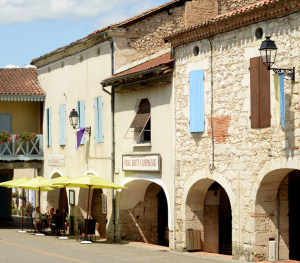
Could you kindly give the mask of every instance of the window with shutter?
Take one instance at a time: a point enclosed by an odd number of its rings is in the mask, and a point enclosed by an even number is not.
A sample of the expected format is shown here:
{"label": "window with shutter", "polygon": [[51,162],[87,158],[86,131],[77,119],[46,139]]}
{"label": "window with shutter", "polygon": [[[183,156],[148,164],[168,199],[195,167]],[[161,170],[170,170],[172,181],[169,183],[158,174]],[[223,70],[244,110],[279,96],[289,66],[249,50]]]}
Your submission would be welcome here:
{"label": "window with shutter", "polygon": [[270,97],[270,73],[267,68],[262,63],[261,57],[250,58],[250,79],[251,113],[251,128],[262,128],[271,127]]}
{"label": "window with shutter", "polygon": [[204,70],[194,70],[189,73],[189,77],[190,105],[190,132],[204,132],[205,128],[204,101]]}
{"label": "window with shutter", "polygon": [[59,139],[60,141],[60,145],[66,145],[66,109],[65,105],[60,105],[59,108],[59,119],[60,135]]}
{"label": "window with shutter", "polygon": [[150,103],[148,99],[142,99],[140,103],[139,108],[134,119],[131,124],[125,136],[126,139],[134,139],[138,140],[137,143],[147,143],[151,142],[151,107]]}
{"label": "window with shutter", "polygon": [[52,110],[53,109],[49,108],[47,110],[47,147],[52,146]]}
{"label": "window with shutter", "polygon": [[[85,126],[85,101],[78,101],[77,106],[79,118],[78,121],[78,127],[80,128],[84,128]],[[84,134],[80,143],[81,144],[85,144],[85,136]]]}
{"label": "window with shutter", "polygon": [[103,143],[103,99],[102,97],[98,97],[94,99],[95,120],[95,143]]}

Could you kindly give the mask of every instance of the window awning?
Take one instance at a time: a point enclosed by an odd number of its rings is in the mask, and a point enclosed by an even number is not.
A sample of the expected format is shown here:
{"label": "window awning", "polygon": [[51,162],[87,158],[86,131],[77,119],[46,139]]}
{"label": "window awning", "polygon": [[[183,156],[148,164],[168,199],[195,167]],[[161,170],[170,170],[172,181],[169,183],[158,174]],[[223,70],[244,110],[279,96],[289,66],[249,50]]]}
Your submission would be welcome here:
{"label": "window awning", "polygon": [[[150,103],[148,99],[142,99],[140,103],[138,112],[137,112],[135,117],[130,126],[125,136],[126,139],[135,139],[140,137],[144,130],[146,125],[149,120],[151,116],[150,107]],[[127,137],[128,132],[133,132],[134,134],[134,136]]]}

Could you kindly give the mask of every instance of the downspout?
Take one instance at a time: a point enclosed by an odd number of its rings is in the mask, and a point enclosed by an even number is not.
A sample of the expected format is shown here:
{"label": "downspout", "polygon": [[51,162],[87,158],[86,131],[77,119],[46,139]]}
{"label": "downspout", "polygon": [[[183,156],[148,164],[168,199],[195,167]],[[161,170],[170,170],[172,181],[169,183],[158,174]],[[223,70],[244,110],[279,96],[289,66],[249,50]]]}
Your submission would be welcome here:
{"label": "downspout", "polygon": [[[176,241],[175,243],[176,237],[175,221],[176,219],[175,211],[176,203],[176,186],[175,163],[175,158],[176,160],[175,153],[175,111],[175,89],[174,78],[174,74],[173,72],[172,79],[172,90],[173,108],[173,150],[172,148],[173,154],[173,250],[176,251]],[[172,47],[172,58],[173,58],[175,51],[174,47],[173,49]]]}
{"label": "downspout", "polygon": [[277,236],[276,240],[277,238],[276,243],[277,243],[276,246],[277,247],[276,250],[276,261],[279,261],[279,208],[280,204],[279,195],[279,191],[278,189],[277,198]]}
{"label": "downspout", "polygon": [[211,88],[211,125],[212,143],[212,162],[209,166],[210,173],[211,172],[213,172],[214,168],[215,170],[214,161],[214,134],[213,117],[213,47],[210,38],[208,38],[209,44],[210,42],[211,54]]}
{"label": "downspout", "polygon": [[[111,87],[111,92],[107,91],[102,85],[102,90],[107,93],[111,96],[111,131],[112,143],[111,148],[112,146],[111,153],[111,182],[114,182],[115,164],[115,142],[114,121],[114,93],[114,87]],[[116,233],[115,235],[116,230],[115,223],[116,215],[115,200],[115,196],[114,189],[111,190],[112,206],[112,212],[113,232],[113,240],[115,243],[116,237]],[[112,38],[107,38],[106,33],[104,36],[106,40],[110,41],[111,55],[111,76],[114,76],[114,42]]]}

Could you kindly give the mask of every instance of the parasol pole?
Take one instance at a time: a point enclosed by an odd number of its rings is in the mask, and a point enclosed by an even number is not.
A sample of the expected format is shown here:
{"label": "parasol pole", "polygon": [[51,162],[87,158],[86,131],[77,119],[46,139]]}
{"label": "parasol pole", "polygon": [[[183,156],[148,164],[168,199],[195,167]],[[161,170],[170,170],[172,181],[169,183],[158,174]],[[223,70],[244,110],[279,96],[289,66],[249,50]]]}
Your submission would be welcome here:
{"label": "parasol pole", "polygon": [[89,244],[93,242],[87,240],[88,223],[88,219],[89,207],[90,191],[91,185],[89,185],[88,198],[87,214],[86,226],[85,241],[80,242],[83,244]]}
{"label": "parasol pole", "polygon": [[41,226],[42,228],[41,223],[42,223],[41,218],[41,213],[40,198],[40,186],[38,191],[39,195],[38,197],[39,201],[39,209],[40,207],[39,217],[40,223],[39,221],[40,227],[40,229],[38,234],[34,234],[37,236],[44,236],[43,232],[42,234],[41,231]]}
{"label": "parasol pole", "polygon": [[68,237],[65,237],[65,207],[66,191],[66,187],[64,187],[64,191],[63,206],[63,237],[59,237],[59,239],[68,239]]}
{"label": "parasol pole", "polygon": [[27,233],[27,231],[24,231],[23,228],[23,210],[25,209],[24,206],[25,208],[24,203],[24,188],[22,188],[23,192],[23,196],[21,209],[22,217],[22,230],[17,232],[22,233]]}
{"label": "parasol pole", "polygon": [[87,216],[86,229],[85,237],[85,241],[87,241],[87,237],[88,227],[88,221],[89,207],[90,192],[90,190],[91,186],[89,184],[88,198],[87,212]]}

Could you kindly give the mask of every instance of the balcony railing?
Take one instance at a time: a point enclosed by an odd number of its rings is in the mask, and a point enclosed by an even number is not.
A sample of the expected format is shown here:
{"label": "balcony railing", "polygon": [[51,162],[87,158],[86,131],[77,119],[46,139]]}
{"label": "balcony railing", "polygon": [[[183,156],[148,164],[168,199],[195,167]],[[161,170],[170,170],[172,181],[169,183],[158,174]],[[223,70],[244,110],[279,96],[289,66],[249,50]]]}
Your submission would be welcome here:
{"label": "balcony railing", "polygon": [[16,140],[16,135],[12,135],[12,140],[3,144],[0,144],[0,161],[15,161],[20,160],[24,161],[39,160],[44,160],[43,153],[43,135],[39,134],[36,139],[30,142]]}

